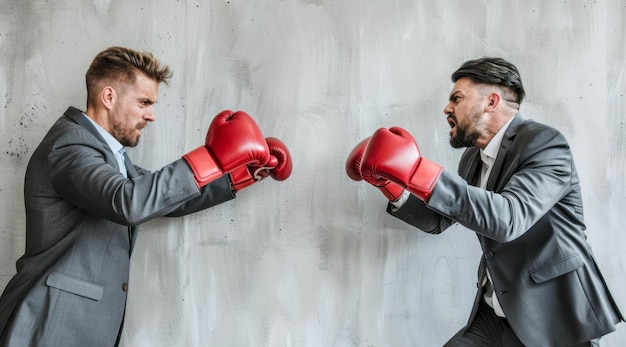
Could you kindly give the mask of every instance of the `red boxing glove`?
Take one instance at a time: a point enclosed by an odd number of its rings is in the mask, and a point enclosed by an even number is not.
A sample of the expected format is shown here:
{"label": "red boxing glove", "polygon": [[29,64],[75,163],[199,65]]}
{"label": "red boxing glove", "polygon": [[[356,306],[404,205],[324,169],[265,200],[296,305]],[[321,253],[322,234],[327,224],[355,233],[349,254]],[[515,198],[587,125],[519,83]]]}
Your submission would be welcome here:
{"label": "red boxing glove", "polygon": [[[363,180],[361,173],[361,164],[364,151],[371,137],[368,137],[356,145],[349,155],[346,162],[346,171],[348,176],[355,181],[359,181]],[[402,195],[404,188],[388,180],[378,183],[381,185],[375,185],[385,196],[388,200],[393,201],[397,200]]]}
{"label": "red boxing glove", "polygon": [[393,127],[389,129],[382,128],[376,131],[371,138],[364,152],[361,167],[361,175],[364,180],[376,186],[380,186],[390,180],[404,187],[417,197],[425,201],[429,198],[443,169],[440,165],[421,157],[419,149],[413,137],[404,129],[397,127]]}
{"label": "red boxing glove", "polygon": [[216,115],[211,124],[206,136],[205,145],[199,147],[183,156],[192,169],[197,186],[202,187],[224,174],[230,172],[243,165],[263,165],[269,161],[269,148],[260,130],[254,120],[246,113],[241,111],[233,112],[229,110],[225,110]]}
{"label": "red boxing glove", "polygon": [[248,186],[269,176],[278,181],[286,180],[290,176],[292,169],[292,163],[291,156],[285,144],[277,138],[269,137],[266,140],[270,153],[270,160],[264,165],[246,165],[238,168],[231,172],[231,178],[233,190],[238,191]]}

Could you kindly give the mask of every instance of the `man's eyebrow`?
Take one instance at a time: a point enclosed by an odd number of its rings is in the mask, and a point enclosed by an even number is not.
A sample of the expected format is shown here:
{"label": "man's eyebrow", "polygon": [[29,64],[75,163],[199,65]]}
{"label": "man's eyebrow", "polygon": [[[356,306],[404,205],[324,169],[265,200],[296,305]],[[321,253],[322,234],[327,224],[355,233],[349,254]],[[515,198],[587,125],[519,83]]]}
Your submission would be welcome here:
{"label": "man's eyebrow", "polygon": [[456,97],[459,95],[456,95],[462,92],[458,90],[450,94],[449,99],[451,101]]}
{"label": "man's eyebrow", "polygon": [[141,97],[140,96],[139,101],[151,104],[153,104],[157,103],[157,100],[153,100],[147,97]]}

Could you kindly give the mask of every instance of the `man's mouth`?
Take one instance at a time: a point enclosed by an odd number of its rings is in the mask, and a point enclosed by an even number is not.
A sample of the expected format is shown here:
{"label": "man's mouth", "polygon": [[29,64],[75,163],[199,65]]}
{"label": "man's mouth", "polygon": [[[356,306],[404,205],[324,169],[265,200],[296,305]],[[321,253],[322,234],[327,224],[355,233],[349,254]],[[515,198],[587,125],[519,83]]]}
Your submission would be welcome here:
{"label": "man's mouth", "polygon": [[447,117],[447,119],[448,123],[451,129],[454,129],[457,125],[456,120],[454,116],[451,115]]}
{"label": "man's mouth", "polygon": [[145,124],[138,126],[137,129],[140,133],[144,130],[143,129],[147,127],[147,124]]}
{"label": "man's mouth", "polygon": [[139,127],[137,128],[136,129],[137,133],[137,137],[140,137],[142,135],[143,131],[143,129],[146,127]]}

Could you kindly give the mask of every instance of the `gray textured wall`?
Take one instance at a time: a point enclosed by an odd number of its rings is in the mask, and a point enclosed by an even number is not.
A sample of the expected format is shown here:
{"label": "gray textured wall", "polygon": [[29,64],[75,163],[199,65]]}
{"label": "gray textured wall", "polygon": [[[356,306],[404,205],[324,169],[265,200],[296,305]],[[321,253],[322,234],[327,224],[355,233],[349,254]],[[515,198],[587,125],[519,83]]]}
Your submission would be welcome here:
{"label": "gray textured wall", "polygon": [[[426,156],[453,170],[461,153],[448,147],[448,127],[442,112],[451,86],[448,75],[465,60],[486,55],[501,55],[519,66],[528,94],[521,113],[559,128],[570,139],[582,180],[589,239],[618,303],[626,310],[626,244],[625,139],[626,87],[625,75],[626,5],[621,1],[484,1],[351,0],[177,1],[43,1],[0,0],[0,290],[8,283],[24,245],[23,176],[28,159],[45,132],[69,105],[85,108],[84,74],[94,54],[109,46],[122,45],[153,52],[175,71],[171,85],[161,87],[156,120],[145,132],[139,146],[129,152],[137,164],[154,170],[201,144],[212,117],[222,109],[245,109],[256,119],[266,136],[280,137],[289,147],[294,158],[293,176],[282,184],[269,179],[242,192],[236,200],[185,218],[155,220],[144,225],[132,261],[130,289],[123,343],[127,346],[438,346],[465,323],[474,293],[479,247],[472,232],[456,227],[439,237],[422,233],[385,214],[385,198],[372,186],[351,181],[344,173],[345,158],[354,145],[380,127],[403,126],[412,132]],[[602,339],[602,346],[626,346],[626,328],[620,325],[618,331]]]}

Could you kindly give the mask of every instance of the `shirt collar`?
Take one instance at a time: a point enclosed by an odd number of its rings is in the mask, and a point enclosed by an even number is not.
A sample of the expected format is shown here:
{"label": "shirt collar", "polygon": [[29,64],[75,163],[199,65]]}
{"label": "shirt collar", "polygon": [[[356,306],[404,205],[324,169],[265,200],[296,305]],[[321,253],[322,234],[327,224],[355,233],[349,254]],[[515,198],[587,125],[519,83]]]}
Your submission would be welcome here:
{"label": "shirt collar", "polygon": [[114,153],[118,153],[124,146],[108,132],[92,119],[89,117],[84,113],[82,113],[84,117],[86,117],[94,126],[105,140],[108,145],[112,151]]}
{"label": "shirt collar", "polygon": [[481,159],[490,166],[492,165],[496,158],[502,141],[505,133],[515,116],[514,116],[498,131],[490,141],[485,148],[480,150]]}

